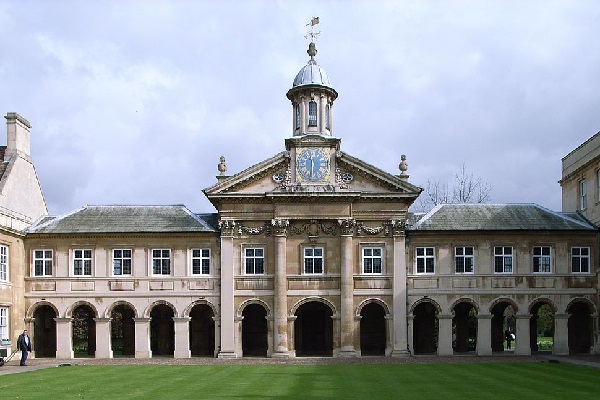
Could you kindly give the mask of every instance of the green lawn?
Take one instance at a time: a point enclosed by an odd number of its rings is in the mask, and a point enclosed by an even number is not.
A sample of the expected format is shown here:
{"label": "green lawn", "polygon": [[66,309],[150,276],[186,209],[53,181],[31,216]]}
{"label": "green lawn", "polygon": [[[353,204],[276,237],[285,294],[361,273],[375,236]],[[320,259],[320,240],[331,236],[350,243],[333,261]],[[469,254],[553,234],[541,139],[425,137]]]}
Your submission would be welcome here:
{"label": "green lawn", "polygon": [[591,368],[560,364],[538,363],[515,363],[384,365],[217,365],[161,366],[147,365],[97,366],[74,366],[54,368],[2,376],[0,380],[0,398],[5,399],[23,398],[28,399],[259,399],[462,399],[561,399],[600,398],[600,371]]}

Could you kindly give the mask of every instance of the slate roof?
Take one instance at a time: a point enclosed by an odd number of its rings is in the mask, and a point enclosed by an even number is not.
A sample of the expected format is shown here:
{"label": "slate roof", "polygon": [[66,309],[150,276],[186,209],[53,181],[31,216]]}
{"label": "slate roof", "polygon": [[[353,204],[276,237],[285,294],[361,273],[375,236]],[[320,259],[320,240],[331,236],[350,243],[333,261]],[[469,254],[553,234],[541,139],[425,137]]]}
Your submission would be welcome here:
{"label": "slate roof", "polygon": [[67,214],[56,217],[42,217],[26,231],[30,234],[37,233],[58,234],[81,233],[170,233],[193,232],[218,232],[216,214],[195,214],[182,205],[150,206],[133,206],[110,205],[106,206],[86,206]]}
{"label": "slate roof", "polygon": [[413,231],[501,231],[510,230],[581,231],[595,231],[599,229],[578,213],[570,212],[558,212],[552,211],[536,204],[445,204],[437,206],[424,216],[409,229]]}

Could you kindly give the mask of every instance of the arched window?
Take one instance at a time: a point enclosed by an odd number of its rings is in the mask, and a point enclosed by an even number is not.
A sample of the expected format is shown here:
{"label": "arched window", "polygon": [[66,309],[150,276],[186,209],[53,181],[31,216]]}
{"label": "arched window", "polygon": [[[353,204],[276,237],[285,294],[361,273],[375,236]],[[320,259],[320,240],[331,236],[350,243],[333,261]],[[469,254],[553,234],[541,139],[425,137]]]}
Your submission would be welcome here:
{"label": "arched window", "polygon": [[295,129],[299,129],[300,127],[300,109],[299,104],[295,104],[294,108],[295,110]]}
{"label": "arched window", "polygon": [[317,126],[317,103],[314,101],[310,101],[309,104],[309,108],[308,125],[311,126]]}
{"label": "arched window", "polygon": [[330,129],[330,105],[328,104],[326,105],[325,114],[325,125],[326,129]]}

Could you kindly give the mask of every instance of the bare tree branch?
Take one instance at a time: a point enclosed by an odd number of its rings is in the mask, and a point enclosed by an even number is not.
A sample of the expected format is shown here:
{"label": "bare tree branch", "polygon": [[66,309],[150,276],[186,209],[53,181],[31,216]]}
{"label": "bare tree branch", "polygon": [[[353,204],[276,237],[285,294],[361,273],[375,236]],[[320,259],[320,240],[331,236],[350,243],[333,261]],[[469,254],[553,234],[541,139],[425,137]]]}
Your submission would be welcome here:
{"label": "bare tree branch", "polygon": [[458,172],[454,176],[454,181],[451,189],[447,184],[434,181],[428,180],[423,194],[419,198],[415,206],[415,211],[420,212],[425,212],[438,205],[443,204],[484,203],[491,200],[492,185],[478,176],[476,176],[468,169],[465,161],[463,161]]}

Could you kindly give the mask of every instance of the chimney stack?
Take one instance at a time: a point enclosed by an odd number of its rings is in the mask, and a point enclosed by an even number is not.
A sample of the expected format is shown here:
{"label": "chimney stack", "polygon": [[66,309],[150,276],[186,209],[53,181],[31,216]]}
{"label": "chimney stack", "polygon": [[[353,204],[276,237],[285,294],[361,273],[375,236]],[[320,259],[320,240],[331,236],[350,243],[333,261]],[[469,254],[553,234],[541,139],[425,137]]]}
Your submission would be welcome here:
{"label": "chimney stack", "polygon": [[9,112],[5,117],[7,121],[7,145],[5,153],[5,159],[9,158],[13,155],[19,155],[27,159],[30,159],[30,133],[31,125],[25,118],[14,112]]}

